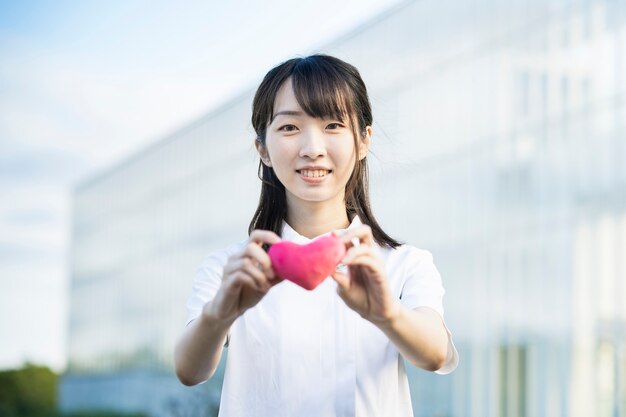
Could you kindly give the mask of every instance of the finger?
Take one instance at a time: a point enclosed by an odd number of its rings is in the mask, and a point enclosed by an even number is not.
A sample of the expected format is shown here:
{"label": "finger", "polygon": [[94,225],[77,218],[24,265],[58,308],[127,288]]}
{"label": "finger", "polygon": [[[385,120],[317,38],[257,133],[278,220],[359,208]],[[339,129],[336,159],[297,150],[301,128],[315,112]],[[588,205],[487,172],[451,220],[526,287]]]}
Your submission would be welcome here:
{"label": "finger", "polygon": [[238,278],[240,273],[244,272],[252,277],[257,283],[254,285],[260,289],[270,286],[269,282],[261,270],[254,265],[250,258],[245,257],[243,258],[235,259],[227,265],[224,270],[224,280],[229,281],[236,281]]}
{"label": "finger", "polygon": [[244,264],[244,260],[250,258],[245,253],[245,247],[242,253],[229,257],[227,263],[224,267],[223,272],[223,278],[224,278],[235,273],[242,268]]}
{"label": "finger", "polygon": [[224,281],[224,289],[229,295],[237,296],[241,290],[241,288],[245,286],[256,289],[253,280],[244,273],[240,271],[238,271],[228,276],[229,279]]}
{"label": "finger", "polygon": [[[358,246],[361,244],[371,246],[373,242],[373,237],[371,227],[367,225],[362,225],[345,230],[345,233],[338,235],[346,245],[351,246]],[[358,244],[352,240],[357,239]]]}
{"label": "finger", "polygon": [[253,278],[257,288],[265,292],[271,287],[268,277],[265,274],[259,267],[255,261],[249,258],[243,258],[242,261],[241,271],[246,273]]}
{"label": "finger", "polygon": [[225,266],[223,272],[223,280],[229,280],[233,278],[242,267],[243,258],[231,258]]}
{"label": "finger", "polygon": [[331,277],[337,282],[338,286],[343,288],[347,290],[350,286],[350,277],[346,274],[342,273],[338,271],[334,271],[336,272],[331,273]]}
{"label": "finger", "polygon": [[342,261],[345,264],[349,264],[353,262],[355,258],[360,257],[365,255],[370,256],[375,256],[372,246],[363,245],[361,246],[353,247],[348,250],[345,256]]}
{"label": "finger", "polygon": [[239,264],[241,259],[240,255],[234,255],[229,257],[226,264],[223,269],[222,278],[223,279],[224,279],[233,273],[237,268]]}
{"label": "finger", "polygon": [[242,250],[240,253],[230,256],[224,268],[224,275],[231,273],[240,268],[242,259],[247,258],[252,258],[259,267],[270,279],[274,279],[275,275],[273,270],[271,267],[271,261],[265,251],[256,243],[249,242]]}
{"label": "finger", "polygon": [[366,244],[364,245],[372,246],[373,240],[372,230],[370,226],[366,225],[361,225],[355,228],[355,236],[359,238],[361,244]]}
{"label": "finger", "polygon": [[249,238],[251,242],[261,245],[265,243],[272,244],[277,243],[281,241],[281,239],[278,235],[271,231],[257,229],[252,231]]}
{"label": "finger", "polygon": [[382,282],[386,280],[382,267],[378,261],[370,257],[363,256],[356,259],[354,263],[349,266],[348,272],[351,278],[357,282],[362,284],[366,284],[366,282]]}
{"label": "finger", "polygon": [[253,243],[246,246],[242,255],[251,259],[259,269],[263,271],[268,278],[273,279],[276,277],[271,264],[271,260],[265,251],[261,247]]}
{"label": "finger", "polygon": [[383,273],[384,268],[382,262],[377,258],[366,254],[362,254],[357,256],[353,258],[349,266],[348,265],[349,270],[356,267],[367,267],[370,269],[378,271]]}
{"label": "finger", "polygon": [[353,247],[355,247],[360,246],[361,242],[360,238],[356,236],[345,234],[343,235],[334,235],[340,238],[342,242],[345,246],[347,250],[349,250]]}
{"label": "finger", "polygon": [[235,281],[256,291],[262,293],[267,293],[271,286],[266,281],[266,285],[265,285],[246,270],[239,270],[235,275]]}

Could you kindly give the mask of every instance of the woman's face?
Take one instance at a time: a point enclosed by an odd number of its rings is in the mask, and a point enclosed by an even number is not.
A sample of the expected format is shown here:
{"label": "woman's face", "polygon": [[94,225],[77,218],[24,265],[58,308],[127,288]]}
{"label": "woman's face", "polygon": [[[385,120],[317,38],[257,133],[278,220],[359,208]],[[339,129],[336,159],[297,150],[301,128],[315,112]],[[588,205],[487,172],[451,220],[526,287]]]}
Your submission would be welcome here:
{"label": "woman's face", "polygon": [[299,105],[292,88],[291,77],[283,83],[275,99],[273,120],[266,130],[265,150],[257,146],[265,164],[272,167],[276,175],[286,189],[287,202],[290,206],[305,202],[327,203],[344,205],[345,187],[351,175],[357,157],[361,159],[366,156],[371,136],[371,127],[368,126],[365,138],[359,140],[359,150],[355,150],[354,140],[351,126],[338,120],[314,118],[306,114]]}

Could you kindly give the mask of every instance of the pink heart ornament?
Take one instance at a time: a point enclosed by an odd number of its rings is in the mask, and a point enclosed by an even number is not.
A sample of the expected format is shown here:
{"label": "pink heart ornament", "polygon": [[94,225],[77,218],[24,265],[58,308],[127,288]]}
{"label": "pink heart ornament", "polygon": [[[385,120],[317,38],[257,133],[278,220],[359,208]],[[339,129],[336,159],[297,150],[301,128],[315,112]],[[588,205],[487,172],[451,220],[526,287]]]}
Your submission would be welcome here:
{"label": "pink heart ornament", "polygon": [[328,235],[316,239],[309,243],[302,245],[287,241],[283,241],[272,245],[268,252],[275,273],[281,278],[286,279],[308,290],[313,290],[334,271],[346,254],[346,247],[338,236]]}

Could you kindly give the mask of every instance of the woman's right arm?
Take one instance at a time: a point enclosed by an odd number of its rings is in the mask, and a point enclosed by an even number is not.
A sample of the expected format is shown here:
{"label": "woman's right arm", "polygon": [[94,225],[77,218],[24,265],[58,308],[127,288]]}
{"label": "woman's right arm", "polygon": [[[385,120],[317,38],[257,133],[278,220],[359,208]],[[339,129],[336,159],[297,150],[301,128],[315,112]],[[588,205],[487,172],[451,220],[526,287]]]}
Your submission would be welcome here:
{"label": "woman's right arm", "polygon": [[231,326],[237,318],[260,301],[272,286],[281,281],[274,276],[269,257],[262,247],[264,243],[271,244],[279,242],[280,238],[275,233],[268,231],[256,230],[251,233],[249,242],[241,252],[230,257],[224,269],[221,285],[215,297],[204,306],[199,317],[188,324],[175,348],[174,356],[176,373],[182,383],[189,386],[198,384],[207,380],[214,374],[221,357],[225,340]]}
{"label": "woman's right arm", "polygon": [[220,360],[224,343],[232,322],[221,322],[207,315],[203,311],[201,315],[187,325],[175,349],[175,363],[176,373],[179,379],[184,385],[191,386],[196,385],[210,378],[214,373]]}

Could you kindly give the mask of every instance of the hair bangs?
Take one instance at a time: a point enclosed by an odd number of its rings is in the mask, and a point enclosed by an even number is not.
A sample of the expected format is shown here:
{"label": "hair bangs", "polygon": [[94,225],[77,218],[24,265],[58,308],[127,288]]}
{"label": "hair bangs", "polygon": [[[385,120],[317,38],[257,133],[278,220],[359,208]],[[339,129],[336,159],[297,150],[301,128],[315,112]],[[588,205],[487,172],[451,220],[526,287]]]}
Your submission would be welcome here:
{"label": "hair bangs", "polygon": [[309,116],[324,119],[332,119],[351,124],[350,116],[352,112],[351,103],[353,99],[351,91],[341,74],[316,62],[304,58],[294,69],[292,76],[292,84],[295,96],[300,106]]}

